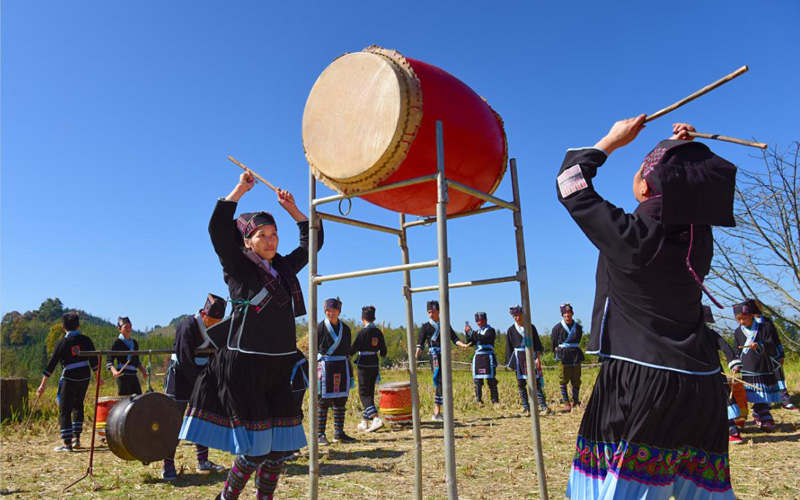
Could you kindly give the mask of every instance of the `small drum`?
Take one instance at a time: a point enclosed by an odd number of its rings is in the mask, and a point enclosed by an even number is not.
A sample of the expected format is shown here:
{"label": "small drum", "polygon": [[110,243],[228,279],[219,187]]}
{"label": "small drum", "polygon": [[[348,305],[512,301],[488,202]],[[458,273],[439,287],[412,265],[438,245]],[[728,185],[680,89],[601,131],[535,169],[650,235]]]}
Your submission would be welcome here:
{"label": "small drum", "polygon": [[394,424],[406,424],[412,422],[412,410],[411,387],[411,383],[406,381],[385,383],[379,387],[380,398],[379,402],[380,412],[383,416],[386,422]]}
{"label": "small drum", "polygon": [[171,398],[161,393],[152,392],[141,395],[131,396],[113,407],[109,413],[106,429],[108,446],[116,456],[124,460],[137,460],[146,464],[166,458],[176,447],[183,418],[181,406]]}
{"label": "small drum", "polygon": [[728,381],[732,392],[733,398],[739,407],[740,411],[740,416],[735,419],[734,421],[737,426],[743,426],[745,423],[749,414],[748,404],[746,396],[746,392],[744,384],[732,381]]}
{"label": "small drum", "polygon": [[[436,120],[443,121],[445,170],[447,178],[487,193],[494,193],[506,171],[507,145],[502,120],[482,98],[460,80],[437,67],[376,46],[372,46],[360,52],[343,55],[328,66],[315,82],[305,106],[302,126],[303,144],[310,167],[317,179],[341,193],[354,194],[377,187],[437,173]],[[436,214],[437,190],[435,181],[366,195],[362,199],[396,212],[427,216]],[[447,214],[453,214],[479,208],[485,201],[450,188]]]}
{"label": "small drum", "polygon": [[97,420],[96,427],[98,439],[105,440],[106,436],[106,426],[108,415],[111,410],[119,401],[129,397],[127,396],[108,396],[104,397],[100,397],[97,402]]}

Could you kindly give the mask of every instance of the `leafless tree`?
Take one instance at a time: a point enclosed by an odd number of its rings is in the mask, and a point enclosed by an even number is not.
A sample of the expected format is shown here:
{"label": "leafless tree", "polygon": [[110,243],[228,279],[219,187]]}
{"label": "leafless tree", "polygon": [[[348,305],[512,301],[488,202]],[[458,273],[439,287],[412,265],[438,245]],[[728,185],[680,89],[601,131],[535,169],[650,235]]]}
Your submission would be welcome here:
{"label": "leafless tree", "polygon": [[785,152],[774,147],[762,152],[763,167],[756,170],[738,166],[735,206],[736,228],[716,228],[715,233],[715,255],[709,282],[716,293],[731,303],[739,302],[747,297],[757,298],[763,305],[765,314],[773,318],[786,348],[800,352],[800,235],[797,230],[800,225],[800,208],[798,202],[800,142],[793,142]]}

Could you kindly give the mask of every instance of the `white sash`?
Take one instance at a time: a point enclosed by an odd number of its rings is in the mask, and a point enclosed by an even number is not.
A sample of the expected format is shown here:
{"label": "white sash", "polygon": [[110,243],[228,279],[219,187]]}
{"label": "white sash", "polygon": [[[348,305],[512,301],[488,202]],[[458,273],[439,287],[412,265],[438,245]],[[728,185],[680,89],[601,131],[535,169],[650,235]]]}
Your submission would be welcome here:
{"label": "white sash", "polygon": [[343,326],[341,320],[339,322],[339,329],[338,334],[334,330],[332,325],[330,321],[326,318],[324,322],[327,328],[329,334],[334,342],[332,346],[326,351],[326,355],[330,356],[338,347],[341,341],[342,336]]}

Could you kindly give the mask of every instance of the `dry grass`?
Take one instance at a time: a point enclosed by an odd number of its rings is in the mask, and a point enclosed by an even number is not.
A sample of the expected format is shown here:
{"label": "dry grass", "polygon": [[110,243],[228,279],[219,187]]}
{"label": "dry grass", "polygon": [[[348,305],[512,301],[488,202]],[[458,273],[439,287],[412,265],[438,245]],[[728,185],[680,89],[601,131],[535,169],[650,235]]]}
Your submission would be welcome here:
{"label": "dry grass", "polygon": [[[3,426],[0,455],[0,494],[9,498],[156,499],[214,498],[221,488],[224,474],[207,475],[194,472],[194,448],[184,444],[178,448],[177,463],[184,465],[184,470],[173,484],[160,481],[160,462],[148,465],[120,460],[103,447],[96,452],[94,474],[103,489],[94,492],[88,478],[63,494],[63,488],[86,472],[89,453],[56,454],[52,450],[58,443],[58,426],[52,399],[48,392],[45,413],[34,421],[29,432],[23,432],[21,423]],[[538,493],[530,434],[530,420],[519,415],[516,384],[511,373],[500,373],[501,405],[480,407],[473,403],[472,384],[468,372],[455,372],[456,426],[459,495],[464,499],[538,498]],[[407,428],[396,428],[367,435],[358,435],[359,441],[351,445],[336,444],[322,448],[320,498],[375,499],[413,499],[413,460],[411,430]],[[732,474],[735,492],[742,499],[771,498],[800,498],[798,479],[800,456],[800,413],[775,410],[778,432],[771,434],[758,433],[751,425],[746,430],[747,444],[731,449]],[[548,371],[546,391],[557,414],[541,417],[541,423],[549,491],[552,498],[563,498],[581,411],[563,413],[556,401],[558,394],[556,374]],[[432,390],[428,371],[420,371],[424,423],[422,427],[425,498],[446,499],[442,433],[440,424],[428,423],[432,402]],[[290,464],[278,490],[279,498],[304,498],[307,493],[307,459],[301,459]],[[360,405],[355,391],[349,401],[347,429],[353,435],[360,416]],[[584,369],[582,397],[586,401],[596,372]],[[793,367],[789,380],[793,393],[800,393],[800,371]],[[231,456],[212,449],[212,460],[229,466]],[[402,372],[384,373],[384,381],[402,379]],[[252,498],[254,493],[251,482],[242,498]],[[110,385],[103,388],[105,394],[114,390]]]}

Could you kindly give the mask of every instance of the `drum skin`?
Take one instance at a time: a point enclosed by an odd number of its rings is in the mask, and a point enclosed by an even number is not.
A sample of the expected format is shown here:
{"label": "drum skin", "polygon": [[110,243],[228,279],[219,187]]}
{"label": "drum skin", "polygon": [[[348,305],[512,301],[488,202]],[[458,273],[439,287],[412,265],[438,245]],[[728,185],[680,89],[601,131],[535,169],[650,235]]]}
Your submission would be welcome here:
{"label": "drum skin", "polygon": [[[348,194],[437,173],[436,120],[443,121],[444,157],[446,178],[490,194],[496,190],[505,172],[508,155],[506,137],[501,119],[484,100],[465,84],[440,68],[379,47],[368,47],[364,52],[344,55],[329,66],[317,81],[309,96],[304,115],[303,136],[307,159],[316,177],[339,192]],[[397,92],[376,92],[374,98],[387,101],[391,112],[347,116],[348,122],[364,120],[345,132],[341,110],[355,98],[343,94],[345,102],[326,107],[324,101],[334,101],[348,87],[340,82],[351,78],[350,86],[368,92],[375,84],[364,75],[353,69],[356,62],[365,60],[365,51],[373,58],[384,58],[395,68],[398,81]],[[438,192],[435,181],[427,183],[360,196],[369,202],[396,212],[424,216],[435,215]],[[359,151],[369,149],[361,143],[376,144],[379,151],[373,155],[376,167],[362,166],[363,172],[354,172],[345,165],[336,163],[335,149],[341,152],[345,144]],[[454,214],[479,208],[485,201],[450,188],[447,214]],[[363,107],[370,103],[353,102],[354,107]],[[365,155],[345,154],[349,158],[361,158]],[[352,64],[348,67],[346,58],[353,58]],[[395,105],[395,93],[402,102]],[[381,80],[388,78],[383,71]],[[331,84],[334,79],[338,87]]]}
{"label": "drum skin", "polygon": [[166,458],[175,448],[183,417],[180,406],[172,398],[161,393],[152,392],[142,395],[137,395],[121,401],[112,408],[108,416],[106,428],[107,442],[110,449],[116,456],[124,460],[137,460],[146,464]]}
{"label": "drum skin", "polygon": [[411,387],[410,382],[392,382],[383,384],[379,387],[380,399],[379,404],[380,412],[383,416],[385,421],[391,423],[410,423],[412,420],[412,410]]}

